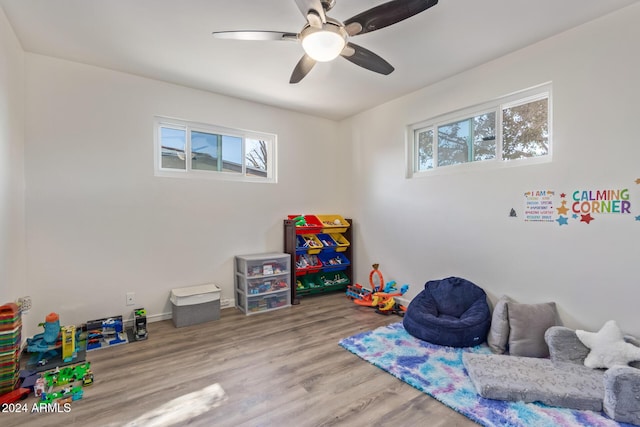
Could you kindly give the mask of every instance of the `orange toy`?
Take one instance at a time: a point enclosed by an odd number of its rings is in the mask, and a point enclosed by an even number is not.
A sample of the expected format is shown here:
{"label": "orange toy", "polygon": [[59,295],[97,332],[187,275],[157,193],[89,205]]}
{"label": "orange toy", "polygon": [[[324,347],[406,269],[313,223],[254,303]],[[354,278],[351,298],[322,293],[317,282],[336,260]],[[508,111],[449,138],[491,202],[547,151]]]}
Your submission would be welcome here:
{"label": "orange toy", "polygon": [[[402,316],[407,309],[395,301],[394,297],[402,296],[408,290],[408,285],[404,285],[400,291],[396,291],[396,281],[391,281],[382,288],[384,281],[382,273],[378,270],[379,264],[373,264],[373,269],[370,273],[369,278],[370,285],[373,291],[371,292],[363,288],[361,285],[357,284],[349,287],[347,291],[347,296],[353,299],[354,303],[357,305],[376,308],[376,312],[383,314],[398,314]],[[378,277],[378,284],[374,284],[374,276]]]}

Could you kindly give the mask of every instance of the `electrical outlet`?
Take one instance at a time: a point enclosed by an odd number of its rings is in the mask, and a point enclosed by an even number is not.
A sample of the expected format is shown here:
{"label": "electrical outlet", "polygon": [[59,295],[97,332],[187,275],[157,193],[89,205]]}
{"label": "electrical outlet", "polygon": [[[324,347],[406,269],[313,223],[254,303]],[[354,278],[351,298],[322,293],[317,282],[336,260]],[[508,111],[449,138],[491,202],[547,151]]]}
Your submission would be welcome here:
{"label": "electrical outlet", "polygon": [[126,294],[126,305],[128,306],[135,305],[135,293],[133,292],[129,292],[127,293]]}

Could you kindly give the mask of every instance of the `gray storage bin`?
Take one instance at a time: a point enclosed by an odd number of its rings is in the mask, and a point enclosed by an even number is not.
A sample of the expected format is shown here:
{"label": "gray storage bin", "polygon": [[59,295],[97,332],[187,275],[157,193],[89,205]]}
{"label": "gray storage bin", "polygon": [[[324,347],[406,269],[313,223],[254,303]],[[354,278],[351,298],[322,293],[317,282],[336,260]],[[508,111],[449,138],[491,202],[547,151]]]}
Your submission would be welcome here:
{"label": "gray storage bin", "polygon": [[220,289],[214,284],[204,284],[200,285],[171,289],[170,300],[172,304],[172,319],[175,326],[180,327],[188,326],[220,319]]}

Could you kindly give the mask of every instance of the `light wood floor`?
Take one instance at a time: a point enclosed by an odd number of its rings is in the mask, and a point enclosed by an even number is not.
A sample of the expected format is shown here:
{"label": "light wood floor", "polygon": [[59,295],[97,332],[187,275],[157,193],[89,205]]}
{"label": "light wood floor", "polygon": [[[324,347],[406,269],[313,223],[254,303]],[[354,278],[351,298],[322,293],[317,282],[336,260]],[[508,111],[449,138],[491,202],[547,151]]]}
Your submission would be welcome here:
{"label": "light wood floor", "polygon": [[[473,422],[417,390],[345,350],[337,344],[341,338],[401,320],[398,316],[379,315],[369,308],[356,306],[340,293],[303,298],[300,305],[248,317],[235,309],[223,309],[220,320],[183,328],[175,328],[170,320],[149,324],[149,339],[111,348],[87,353],[95,376],[94,384],[86,388],[84,399],[73,402],[69,413],[0,414],[0,426],[119,426],[132,425],[249,426],[477,426]],[[196,416],[172,423],[159,420],[133,421],[181,396],[201,390],[216,383],[224,389],[227,398],[220,405]],[[189,411],[197,412],[196,399],[169,403],[170,414],[176,416]],[[25,401],[31,406],[34,398]]]}

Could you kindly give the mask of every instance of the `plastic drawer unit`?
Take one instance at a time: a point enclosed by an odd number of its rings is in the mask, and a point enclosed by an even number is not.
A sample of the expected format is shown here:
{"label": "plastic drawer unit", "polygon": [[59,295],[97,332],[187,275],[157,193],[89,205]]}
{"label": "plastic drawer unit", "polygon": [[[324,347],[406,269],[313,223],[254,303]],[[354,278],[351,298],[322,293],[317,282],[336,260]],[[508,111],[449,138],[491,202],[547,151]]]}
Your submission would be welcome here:
{"label": "plastic drawer unit", "polygon": [[248,315],[270,311],[290,306],[291,278],[291,255],[284,253],[265,253],[263,254],[241,255],[235,257],[236,270],[235,275],[236,304],[239,309]]}

